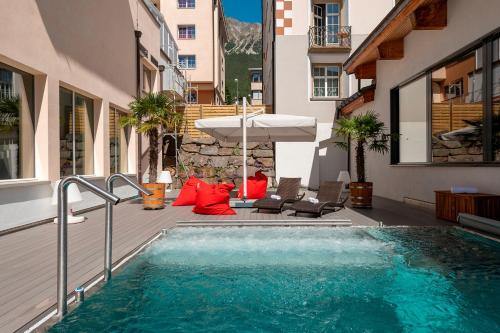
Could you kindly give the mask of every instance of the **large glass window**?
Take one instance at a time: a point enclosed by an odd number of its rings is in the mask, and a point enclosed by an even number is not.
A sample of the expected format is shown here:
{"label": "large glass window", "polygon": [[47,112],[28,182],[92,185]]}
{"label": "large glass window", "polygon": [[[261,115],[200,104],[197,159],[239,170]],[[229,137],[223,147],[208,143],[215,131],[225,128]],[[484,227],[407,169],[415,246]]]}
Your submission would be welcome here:
{"label": "large glass window", "polygon": [[196,32],[195,31],[195,26],[193,25],[180,25],[182,26],[178,26],[178,38],[181,39],[195,39]]}
{"label": "large glass window", "polygon": [[0,63],[0,180],[24,178],[32,178],[35,176],[34,163],[34,111],[33,107],[34,89],[34,79],[32,75],[23,72]]}
{"label": "large glass window", "polygon": [[122,173],[128,173],[128,148],[131,131],[129,127],[122,128],[120,124],[120,118],[125,114],[115,109],[117,108],[110,107],[109,114],[109,131],[110,153],[110,174],[121,172]]}
{"label": "large glass window", "polygon": [[195,0],[178,0],[178,8],[195,8]]}
{"label": "large glass window", "polygon": [[431,128],[432,140],[432,162],[478,162],[483,161],[482,126],[483,122],[482,75],[482,49],[478,49],[432,72],[432,111],[432,124]]}
{"label": "large glass window", "polygon": [[338,35],[340,26],[340,17],[339,13],[340,7],[338,3],[330,3],[326,5],[326,17],[327,39],[327,44],[339,44],[339,39]]}
{"label": "large glass window", "polygon": [[339,85],[340,67],[336,65],[331,65],[325,66],[313,65],[313,97],[339,97]]}
{"label": "large glass window", "polygon": [[492,121],[492,128],[493,132],[492,136],[494,156],[494,161],[500,161],[500,61],[499,57],[500,51],[500,39],[496,39],[493,43],[493,49],[492,80],[492,100],[493,98],[492,105],[493,112]]}
{"label": "large glass window", "polygon": [[60,170],[61,176],[65,176],[75,174],[84,174],[89,175],[94,173],[94,123],[93,100],[61,87],[60,90]]}
{"label": "large glass window", "polygon": [[184,69],[195,69],[196,67],[196,56],[194,55],[179,55],[178,57],[179,59],[178,60],[179,68]]}

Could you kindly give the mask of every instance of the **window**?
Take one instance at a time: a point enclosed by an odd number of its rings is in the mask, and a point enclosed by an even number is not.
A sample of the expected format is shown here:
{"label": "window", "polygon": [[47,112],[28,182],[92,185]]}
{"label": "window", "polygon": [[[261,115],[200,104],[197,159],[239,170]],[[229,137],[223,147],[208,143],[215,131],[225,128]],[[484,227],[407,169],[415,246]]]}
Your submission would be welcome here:
{"label": "window", "polygon": [[252,100],[262,100],[262,91],[252,91]]}
{"label": "window", "polygon": [[195,26],[193,25],[184,25],[182,26],[178,26],[178,38],[181,39],[195,39]]}
{"label": "window", "polygon": [[147,68],[148,67],[143,66],[143,74],[142,89],[144,93],[148,93],[152,91],[152,71]]}
{"label": "window", "polygon": [[128,127],[123,128],[120,124],[120,118],[125,114],[110,106],[109,115],[109,133],[110,155],[110,174],[121,172],[121,173],[128,173],[128,147],[131,129]]}
{"label": "window", "polygon": [[196,56],[194,55],[179,55],[178,64],[179,62],[179,68],[184,69],[195,69],[196,67]]}
{"label": "window", "polygon": [[35,177],[34,162],[34,110],[33,106],[34,96],[34,80],[33,76],[29,74],[0,63],[0,180],[26,178],[31,178]]}
{"label": "window", "polygon": [[192,88],[188,91],[187,98],[187,102],[190,104],[197,104],[198,102],[198,92],[196,88]]}
{"label": "window", "polygon": [[93,174],[94,170],[94,161],[93,157],[94,143],[94,123],[93,100],[61,87],[60,90],[60,172],[61,176],[77,174]]}
{"label": "window", "polygon": [[178,0],[178,8],[195,8],[195,0]]}
{"label": "window", "polygon": [[483,120],[482,85],[482,56],[481,49],[477,49],[431,72],[432,96],[431,116],[432,156],[432,162],[478,162],[483,161],[482,137],[479,128]]}
{"label": "window", "polygon": [[495,161],[500,161],[500,61],[499,57],[500,51],[500,39],[496,39],[492,44],[493,53],[492,58],[492,109],[493,113],[492,118],[492,143]]}
{"label": "window", "polygon": [[321,66],[315,65],[313,68],[313,97],[339,97],[339,83],[340,67],[336,65]]}
{"label": "window", "polygon": [[255,83],[262,82],[262,80],[261,73],[252,73],[252,82],[257,82]]}
{"label": "window", "polygon": [[315,44],[319,45],[338,44],[339,42],[339,38],[338,34],[340,30],[340,5],[336,1],[331,3],[323,4],[313,4],[313,19],[315,30]]}

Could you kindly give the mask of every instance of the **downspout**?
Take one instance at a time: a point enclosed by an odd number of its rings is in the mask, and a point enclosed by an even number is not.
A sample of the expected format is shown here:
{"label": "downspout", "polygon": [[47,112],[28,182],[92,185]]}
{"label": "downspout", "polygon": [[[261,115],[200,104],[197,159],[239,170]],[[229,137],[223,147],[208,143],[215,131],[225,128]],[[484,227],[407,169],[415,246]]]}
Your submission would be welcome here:
{"label": "downspout", "polygon": [[[140,82],[141,84],[140,73],[141,66],[140,57],[140,39],[142,35],[142,32],[138,30],[135,30],[136,48],[136,98],[139,98],[141,95],[141,89]],[[142,135],[139,133],[137,133],[137,183],[142,185]]]}
{"label": "downspout", "polygon": [[215,25],[214,27],[215,22],[214,17],[214,13],[217,8],[217,1],[219,0],[214,0],[213,3],[214,9],[213,7],[212,16],[212,40],[213,56],[212,71],[213,77],[212,75],[213,81],[213,100],[215,106],[216,102],[216,92],[215,71],[215,64],[216,60],[215,53]]}

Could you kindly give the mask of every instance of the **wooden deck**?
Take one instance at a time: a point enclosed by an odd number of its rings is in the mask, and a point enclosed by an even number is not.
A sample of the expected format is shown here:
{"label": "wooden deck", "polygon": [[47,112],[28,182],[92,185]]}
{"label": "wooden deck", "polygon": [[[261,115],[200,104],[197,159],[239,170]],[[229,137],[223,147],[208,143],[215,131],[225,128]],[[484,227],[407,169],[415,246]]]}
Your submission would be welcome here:
{"label": "wooden deck", "polygon": [[[5,235],[0,237],[0,332],[10,332],[18,329],[53,306],[56,301],[56,257],[57,225],[50,223]],[[113,261],[116,262],[165,228],[174,227],[177,221],[209,220],[229,219],[234,220],[304,220],[304,217],[294,218],[289,211],[279,214],[269,214],[255,213],[255,209],[238,209],[238,215],[219,217],[194,215],[189,207],[169,207],[160,211],[143,211],[141,205],[135,202],[125,202],[115,208],[114,219]],[[102,273],[104,257],[104,208],[84,214],[89,218],[85,223],[69,226],[68,292],[79,286],[83,285]],[[322,216],[322,220],[349,219],[355,225],[375,226],[379,223],[348,208],[341,211]]]}

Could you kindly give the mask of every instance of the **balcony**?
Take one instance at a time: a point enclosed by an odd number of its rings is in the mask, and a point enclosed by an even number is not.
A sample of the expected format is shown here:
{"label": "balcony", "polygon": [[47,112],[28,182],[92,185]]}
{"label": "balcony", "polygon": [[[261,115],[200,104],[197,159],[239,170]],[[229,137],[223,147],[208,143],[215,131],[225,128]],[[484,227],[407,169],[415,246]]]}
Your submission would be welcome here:
{"label": "balcony", "polygon": [[162,74],[162,91],[169,92],[174,94],[176,100],[184,101],[185,93],[187,86],[186,80],[182,73],[177,67],[170,64],[163,64],[165,68]]}
{"label": "balcony", "polygon": [[312,26],[309,30],[309,51],[318,51],[329,52],[338,50],[339,51],[351,51],[351,26],[336,26],[328,27],[316,26]]}

